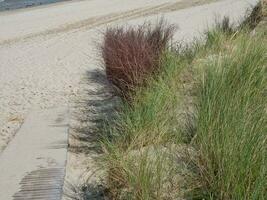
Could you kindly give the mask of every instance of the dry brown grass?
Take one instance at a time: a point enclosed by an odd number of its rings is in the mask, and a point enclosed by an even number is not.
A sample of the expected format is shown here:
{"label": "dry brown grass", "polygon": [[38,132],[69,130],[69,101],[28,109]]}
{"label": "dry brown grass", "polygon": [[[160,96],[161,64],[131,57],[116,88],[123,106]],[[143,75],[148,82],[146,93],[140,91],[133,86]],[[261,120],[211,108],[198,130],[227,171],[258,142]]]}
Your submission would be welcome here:
{"label": "dry brown grass", "polygon": [[112,28],[108,28],[104,36],[104,43],[101,48],[107,76],[110,82],[114,85],[120,96],[129,99],[131,93],[135,91],[135,89],[145,84],[147,76],[155,73],[158,71],[160,64],[160,58],[162,53],[167,47],[168,43],[172,37],[175,29],[173,25],[167,25],[164,20],[162,20],[154,26],[148,23],[146,23],[138,27],[129,27],[125,28],[121,27]]}

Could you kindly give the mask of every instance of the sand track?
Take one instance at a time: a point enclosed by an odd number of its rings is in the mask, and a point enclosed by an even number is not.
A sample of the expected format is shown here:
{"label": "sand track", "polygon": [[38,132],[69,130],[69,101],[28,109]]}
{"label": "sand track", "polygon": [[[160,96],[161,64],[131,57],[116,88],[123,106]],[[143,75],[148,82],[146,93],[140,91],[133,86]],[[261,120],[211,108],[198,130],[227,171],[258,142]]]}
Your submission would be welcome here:
{"label": "sand track", "polygon": [[129,20],[143,16],[142,17],[160,13],[163,14],[167,12],[171,12],[193,6],[200,5],[216,1],[214,0],[192,0],[190,1],[184,0],[176,2],[165,3],[155,6],[150,6],[127,11],[119,13],[113,13],[106,15],[97,17],[93,17],[76,22],[68,24],[64,24],[58,27],[35,33],[25,35],[21,37],[17,37],[10,39],[0,41],[0,45],[12,44],[16,42],[23,41],[36,37],[45,36],[53,34],[58,34],[60,33],[82,28],[92,28],[113,22],[122,19]]}

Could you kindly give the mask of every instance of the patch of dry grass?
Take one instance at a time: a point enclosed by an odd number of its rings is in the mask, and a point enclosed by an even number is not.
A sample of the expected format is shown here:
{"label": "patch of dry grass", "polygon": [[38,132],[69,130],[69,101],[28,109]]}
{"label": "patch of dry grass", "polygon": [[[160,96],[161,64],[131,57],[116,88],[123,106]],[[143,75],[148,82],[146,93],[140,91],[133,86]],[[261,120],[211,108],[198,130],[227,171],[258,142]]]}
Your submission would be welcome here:
{"label": "patch of dry grass", "polygon": [[168,43],[173,35],[174,31],[174,26],[168,25],[163,19],[159,23],[153,26],[149,22],[138,27],[126,27],[108,28],[104,36],[104,42],[102,46],[102,56],[104,61],[107,77],[116,88],[121,97],[130,98],[130,96],[137,88],[145,85],[147,81],[147,77],[159,72],[160,63],[160,59],[164,50],[167,48]]}

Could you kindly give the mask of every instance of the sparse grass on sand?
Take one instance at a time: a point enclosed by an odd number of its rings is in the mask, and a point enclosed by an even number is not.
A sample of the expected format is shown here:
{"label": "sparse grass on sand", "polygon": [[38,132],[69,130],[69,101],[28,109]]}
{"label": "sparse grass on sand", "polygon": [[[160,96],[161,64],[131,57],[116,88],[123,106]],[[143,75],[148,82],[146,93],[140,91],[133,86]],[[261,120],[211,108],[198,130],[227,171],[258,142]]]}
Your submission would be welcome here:
{"label": "sparse grass on sand", "polygon": [[207,32],[207,40],[204,44],[200,42],[196,42],[189,47],[167,49],[160,55],[160,72],[155,76],[146,76],[147,83],[144,87],[139,85],[130,102],[126,100],[121,103],[113,120],[107,122],[105,129],[106,135],[102,141],[103,149],[105,153],[103,163],[107,171],[107,182],[110,199],[138,199],[142,200],[155,199],[212,199],[217,200],[234,199],[241,200],[246,199],[265,200],[267,195],[267,156],[266,85],[267,48],[266,35],[260,31],[253,35],[244,26],[242,30],[232,28],[226,20],[224,24],[218,25],[216,29]]}

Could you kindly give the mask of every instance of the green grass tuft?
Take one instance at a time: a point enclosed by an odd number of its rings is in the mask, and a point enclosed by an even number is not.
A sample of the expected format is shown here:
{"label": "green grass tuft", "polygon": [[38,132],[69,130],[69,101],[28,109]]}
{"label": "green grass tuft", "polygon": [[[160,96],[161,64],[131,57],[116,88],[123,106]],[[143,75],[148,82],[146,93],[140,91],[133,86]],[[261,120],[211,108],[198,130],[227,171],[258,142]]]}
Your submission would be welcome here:
{"label": "green grass tuft", "polygon": [[214,199],[265,199],[267,192],[266,190],[267,186],[267,153],[266,148],[267,144],[266,97],[266,88],[267,84],[266,79],[267,50],[266,45],[261,42],[261,38],[254,38],[246,34],[241,34],[233,41],[233,45],[226,53],[219,56],[205,65],[206,70],[203,76],[199,96],[199,102],[197,108],[197,129],[194,144],[200,152],[201,162],[200,166],[202,177],[206,182],[210,196]]}

